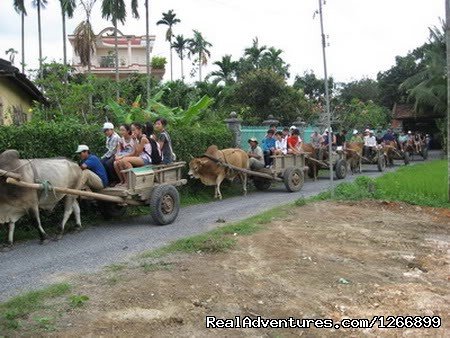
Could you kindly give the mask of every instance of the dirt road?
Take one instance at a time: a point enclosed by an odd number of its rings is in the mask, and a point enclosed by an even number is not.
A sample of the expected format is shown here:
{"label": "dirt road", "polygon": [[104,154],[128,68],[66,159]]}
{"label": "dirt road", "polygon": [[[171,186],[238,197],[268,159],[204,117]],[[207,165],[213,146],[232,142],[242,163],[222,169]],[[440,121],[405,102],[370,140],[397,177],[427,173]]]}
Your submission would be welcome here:
{"label": "dirt road", "polygon": [[[157,260],[135,262],[134,266],[114,269],[104,273],[84,276],[79,281],[78,294],[88,295],[90,299],[83,308],[60,314],[54,335],[67,337],[92,336],[117,336],[202,337],[221,336],[254,337],[335,336],[345,333],[355,336],[442,336],[448,335],[450,294],[449,281],[450,216],[448,211],[410,206],[403,204],[375,202],[346,203],[322,202],[289,209],[284,218],[272,221],[264,230],[248,236],[239,236],[236,248],[228,252],[215,254],[198,253],[164,257]],[[232,329],[205,329],[205,318],[208,314],[226,319],[241,316],[272,318],[329,318],[339,322],[344,318],[371,318],[375,316],[439,316],[443,322],[440,329],[357,329]]]}

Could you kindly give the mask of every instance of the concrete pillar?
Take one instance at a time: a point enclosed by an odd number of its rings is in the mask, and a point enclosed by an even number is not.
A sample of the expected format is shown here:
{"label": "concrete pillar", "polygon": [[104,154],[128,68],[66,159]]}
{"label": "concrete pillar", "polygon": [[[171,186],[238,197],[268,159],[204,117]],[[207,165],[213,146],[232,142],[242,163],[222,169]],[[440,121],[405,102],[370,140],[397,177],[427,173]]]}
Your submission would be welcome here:
{"label": "concrete pillar", "polygon": [[130,66],[132,63],[132,56],[131,41],[132,40],[128,39],[128,64],[126,65]]}
{"label": "concrete pillar", "polygon": [[231,112],[229,118],[224,120],[227,124],[228,129],[233,133],[233,145],[236,149],[241,147],[241,124],[242,122],[238,117],[236,112]]}

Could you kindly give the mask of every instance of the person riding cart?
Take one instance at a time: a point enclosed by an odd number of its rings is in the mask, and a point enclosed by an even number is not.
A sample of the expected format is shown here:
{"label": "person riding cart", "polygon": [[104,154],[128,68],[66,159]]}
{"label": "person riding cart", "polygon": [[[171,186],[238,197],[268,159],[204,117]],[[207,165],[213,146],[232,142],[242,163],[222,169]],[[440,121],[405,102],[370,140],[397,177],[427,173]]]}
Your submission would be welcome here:
{"label": "person riding cart", "polygon": [[375,154],[374,149],[375,149],[377,145],[377,141],[373,130],[366,129],[365,131],[364,142],[364,156],[369,159],[373,158],[374,154]]}

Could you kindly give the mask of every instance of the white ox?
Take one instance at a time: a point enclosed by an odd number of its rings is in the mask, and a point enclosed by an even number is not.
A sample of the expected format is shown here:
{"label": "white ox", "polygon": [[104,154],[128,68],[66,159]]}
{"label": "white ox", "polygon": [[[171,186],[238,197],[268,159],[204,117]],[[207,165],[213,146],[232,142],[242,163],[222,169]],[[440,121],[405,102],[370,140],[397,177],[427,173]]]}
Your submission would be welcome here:
{"label": "white ox", "polygon": [[0,169],[19,174],[22,176],[21,181],[33,183],[38,182],[47,183],[49,188],[47,191],[40,191],[28,188],[20,187],[6,183],[6,176],[0,177],[0,224],[4,223],[9,224],[8,241],[6,248],[12,248],[14,235],[15,224],[21,217],[30,212],[36,219],[40,237],[42,243],[49,238],[42,227],[40,219],[39,209],[52,211],[57,203],[65,197],[64,214],[58,238],[62,237],[65,225],[72,212],[74,212],[76,221],[77,228],[81,228],[80,209],[76,198],[72,196],[56,193],[51,190],[51,186],[67,188],[76,188],[81,178],[81,170],[77,164],[66,159],[40,159],[24,160],[19,158],[19,153],[15,150],[8,150],[0,154]]}

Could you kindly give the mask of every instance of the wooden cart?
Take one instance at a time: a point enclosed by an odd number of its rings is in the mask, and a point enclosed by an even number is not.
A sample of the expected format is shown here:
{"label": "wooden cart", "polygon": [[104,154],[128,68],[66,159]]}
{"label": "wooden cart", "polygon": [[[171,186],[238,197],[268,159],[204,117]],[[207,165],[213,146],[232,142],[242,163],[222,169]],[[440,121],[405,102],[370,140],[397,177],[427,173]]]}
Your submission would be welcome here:
{"label": "wooden cart", "polygon": [[[133,168],[126,171],[128,178],[128,186],[117,188],[106,188],[97,192],[56,187],[50,186],[50,189],[57,193],[79,196],[83,198],[98,200],[99,211],[104,217],[109,219],[118,217],[124,214],[128,206],[149,206],[151,215],[155,223],[159,225],[171,224],[177,217],[180,207],[180,198],[176,187],[181,186],[187,183],[187,179],[182,179],[182,169],[186,163],[184,162],[177,162],[172,164],[166,165],[145,166],[137,168]],[[43,184],[22,182],[18,176],[12,177],[8,172],[6,182],[18,186],[39,190],[48,189]]]}
{"label": "wooden cart", "polygon": [[271,186],[273,182],[283,182],[288,192],[295,192],[302,189],[304,182],[304,172],[308,169],[305,165],[305,154],[293,155],[294,154],[272,156],[273,162],[270,168],[264,168],[257,170],[252,170],[240,168],[229,164],[205,153],[204,156],[214,161],[220,165],[234,171],[245,173],[252,179],[256,189],[263,191],[264,190],[268,190]]}
{"label": "wooden cart", "polygon": [[351,149],[347,149],[346,151],[350,151],[357,155],[359,159],[359,173],[363,172],[362,171],[362,164],[366,164],[377,165],[377,168],[379,172],[383,172],[386,168],[387,161],[387,157],[385,151],[382,146],[377,145],[372,151],[374,152],[372,156],[371,157],[363,156],[359,154]]}
{"label": "wooden cart", "polygon": [[342,150],[334,150],[331,155],[331,160],[319,160],[315,158],[310,155],[307,156],[307,160],[311,163],[308,170],[308,177],[316,179],[319,171],[325,169],[330,170],[334,170],[337,179],[344,179],[347,174],[347,163],[344,151]]}

